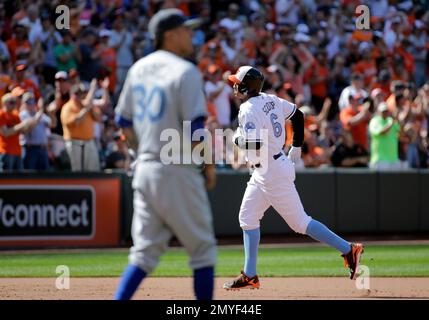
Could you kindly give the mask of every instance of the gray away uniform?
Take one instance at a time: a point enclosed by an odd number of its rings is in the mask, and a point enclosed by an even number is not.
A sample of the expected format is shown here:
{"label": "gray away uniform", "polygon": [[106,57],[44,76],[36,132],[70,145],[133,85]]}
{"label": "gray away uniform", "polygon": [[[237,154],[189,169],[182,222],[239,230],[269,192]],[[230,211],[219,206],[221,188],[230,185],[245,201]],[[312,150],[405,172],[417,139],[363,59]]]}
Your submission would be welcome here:
{"label": "gray away uniform", "polygon": [[[167,51],[159,50],[141,59],[130,68],[115,111],[121,118],[131,121],[139,142],[138,153],[138,161],[133,179],[134,199],[134,213],[132,227],[133,246],[129,257],[130,263],[137,265],[149,274],[157,265],[160,257],[167,248],[168,242],[174,234],[184,246],[190,257],[190,268],[196,269],[216,265],[216,247],[210,206],[205,186],[204,178],[197,167],[192,165],[167,165],[162,163],[160,157],[161,148],[169,141],[161,142],[161,132],[166,129],[175,129],[182,141],[191,137],[183,137],[183,121],[190,121],[200,116],[206,116],[206,109],[201,74],[193,64]],[[184,156],[181,144],[179,156]]]}

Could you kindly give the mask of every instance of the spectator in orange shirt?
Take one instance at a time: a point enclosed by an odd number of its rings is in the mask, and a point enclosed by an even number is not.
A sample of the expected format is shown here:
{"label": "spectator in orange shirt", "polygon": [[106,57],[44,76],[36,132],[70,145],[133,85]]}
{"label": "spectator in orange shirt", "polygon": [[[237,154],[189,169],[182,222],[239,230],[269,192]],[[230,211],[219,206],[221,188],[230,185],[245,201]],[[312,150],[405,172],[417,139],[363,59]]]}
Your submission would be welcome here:
{"label": "spectator in orange shirt", "polygon": [[364,81],[365,86],[368,87],[372,82],[374,78],[377,74],[377,70],[375,61],[372,57],[370,48],[365,48],[362,52],[362,60],[361,60],[356,64],[355,64],[352,71],[363,75]]}
{"label": "spectator in orange shirt", "polygon": [[327,120],[332,105],[332,101],[328,96],[324,101],[322,109],[320,113],[316,115],[313,108],[310,107],[305,105],[299,108],[303,113],[305,118],[304,123],[304,127],[312,131],[317,130],[319,130],[323,122]]}
{"label": "spectator in orange shirt", "polygon": [[16,61],[25,60],[29,59],[31,52],[31,46],[26,36],[26,30],[25,26],[19,24],[19,23],[14,26],[14,36],[6,42],[10,54],[11,60],[12,65],[15,65]]}
{"label": "spectator in orange shirt", "polygon": [[18,86],[24,90],[25,92],[30,91],[35,95],[37,101],[40,97],[40,92],[36,84],[29,78],[25,76],[25,72],[27,68],[27,65],[23,64],[17,64],[15,68],[15,77],[14,82],[13,80],[15,86]]}
{"label": "spectator in orange shirt", "polygon": [[2,107],[0,110],[0,171],[11,170],[22,170],[23,166],[21,156],[21,147],[19,141],[19,133],[24,132],[29,127],[29,121],[21,122],[18,111],[17,99],[11,94],[7,93],[1,98]]}
{"label": "spectator in orange shirt", "polygon": [[101,113],[99,109],[94,106],[93,99],[97,84],[96,78],[91,83],[89,89],[83,84],[74,85],[71,89],[71,98],[63,107],[61,113],[61,121],[63,126],[64,138],[66,144],[66,148],[71,162],[72,171],[100,171],[100,164],[98,150],[94,138],[94,132],[95,122],[101,121]]}
{"label": "spectator in orange shirt", "polygon": [[391,78],[389,70],[384,69],[379,72],[379,73],[377,77],[377,82],[373,83],[372,86],[372,90],[371,92],[376,89],[379,89],[381,94],[382,94],[383,100],[386,100],[390,95],[391,94],[390,89],[390,80]]}
{"label": "spectator in orange shirt", "polygon": [[388,50],[386,45],[382,37],[376,36],[372,38],[373,45],[372,52],[372,58],[376,60],[380,58],[385,57],[388,55]]}
{"label": "spectator in orange shirt", "polygon": [[216,65],[220,67],[222,71],[226,71],[230,68],[226,63],[226,59],[223,51],[221,46],[220,46],[218,41],[212,40],[204,45],[203,45],[202,49],[197,60],[199,61],[198,66],[201,72],[205,72],[210,65]]}
{"label": "spectator in orange shirt", "polygon": [[316,56],[316,60],[310,68],[307,73],[307,77],[306,78],[311,87],[312,103],[315,108],[318,114],[322,109],[324,101],[327,95],[327,84],[328,76],[329,72],[326,66],[328,65],[326,52],[318,52]]}
{"label": "spectator in orange shirt", "polygon": [[356,94],[349,97],[350,106],[340,111],[340,120],[344,128],[351,131],[355,143],[359,144],[368,150],[368,125],[370,118],[371,114],[369,110],[370,106],[370,102],[365,102],[362,106],[360,100],[361,96]]}
{"label": "spectator in orange shirt", "polygon": [[[371,41],[373,37],[373,33],[371,31],[361,30],[354,30],[351,35],[351,39],[354,40],[361,42]],[[359,1],[356,2],[359,3]]]}

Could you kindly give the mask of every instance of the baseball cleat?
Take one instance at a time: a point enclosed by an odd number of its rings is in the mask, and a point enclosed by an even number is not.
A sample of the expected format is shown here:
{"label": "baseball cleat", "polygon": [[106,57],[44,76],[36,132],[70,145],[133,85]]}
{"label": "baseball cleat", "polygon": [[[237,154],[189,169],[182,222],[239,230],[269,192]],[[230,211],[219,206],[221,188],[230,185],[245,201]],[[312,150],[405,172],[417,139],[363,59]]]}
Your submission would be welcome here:
{"label": "baseball cleat", "polygon": [[344,263],[345,267],[349,269],[350,273],[350,278],[351,280],[355,280],[359,272],[359,267],[361,255],[364,251],[364,246],[360,243],[352,243],[351,245],[351,249],[349,253],[340,255],[344,258]]}
{"label": "baseball cleat", "polygon": [[260,285],[260,283],[257,275],[256,275],[252,277],[248,277],[242,270],[241,273],[237,278],[230,282],[225,283],[223,286],[224,289],[229,290],[252,289],[259,289]]}

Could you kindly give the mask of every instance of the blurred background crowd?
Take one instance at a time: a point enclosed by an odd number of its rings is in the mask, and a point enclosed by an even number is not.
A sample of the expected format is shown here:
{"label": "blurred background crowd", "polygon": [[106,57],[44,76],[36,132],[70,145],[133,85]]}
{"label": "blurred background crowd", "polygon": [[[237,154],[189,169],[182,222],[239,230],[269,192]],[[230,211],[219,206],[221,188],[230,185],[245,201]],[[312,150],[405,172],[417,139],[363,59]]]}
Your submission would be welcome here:
{"label": "blurred background crowd", "polygon": [[[244,0],[231,1],[213,0],[77,0],[67,1],[45,0],[2,0],[0,4],[0,170],[82,170],[95,171],[114,168],[129,169],[135,157],[114,122],[114,107],[129,68],[133,63],[154,50],[147,29],[148,20],[158,9],[176,7],[192,18],[201,18],[202,24],[194,33],[195,54],[190,58],[200,69],[204,77],[208,113],[207,127],[212,131],[219,128],[236,128],[239,103],[233,96],[227,76],[241,65],[252,65],[263,71],[266,77],[263,91],[275,94],[295,103],[305,115],[305,140],[302,162],[296,166],[319,168],[327,167],[426,168],[429,164],[429,142],[428,137],[429,109],[428,52],[429,2],[422,0],[375,0],[367,1],[345,0]],[[356,6],[366,4],[370,10],[370,30],[356,29]],[[217,160],[220,167],[239,169],[236,152],[228,148]],[[58,5],[66,5],[70,10],[70,29],[55,28],[62,12],[55,12]],[[286,148],[292,143],[292,129],[286,124]]]}

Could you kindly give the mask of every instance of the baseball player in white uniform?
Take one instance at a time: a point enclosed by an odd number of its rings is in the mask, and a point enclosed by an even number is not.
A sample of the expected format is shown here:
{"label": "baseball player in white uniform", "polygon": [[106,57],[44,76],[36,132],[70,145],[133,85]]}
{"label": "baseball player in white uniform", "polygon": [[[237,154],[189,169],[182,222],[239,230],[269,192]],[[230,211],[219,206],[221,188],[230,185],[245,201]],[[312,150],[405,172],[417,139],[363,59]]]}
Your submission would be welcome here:
{"label": "baseball player in white uniform", "polygon": [[[161,256],[166,250],[169,241],[174,234],[184,246],[190,257],[189,263],[194,275],[194,290],[197,299],[205,300],[212,299],[214,282],[214,267],[216,259],[216,248],[211,211],[206,189],[214,186],[215,180],[214,165],[206,165],[203,171],[196,165],[180,163],[176,164],[166,164],[162,157],[162,148],[169,142],[161,140],[161,134],[165,129],[174,130],[180,137],[180,141],[186,140],[191,144],[191,137],[183,133],[184,121],[191,121],[191,133],[203,128],[206,115],[206,108],[202,77],[196,66],[184,59],[193,52],[191,28],[195,21],[185,19],[182,12],[176,9],[165,9],[156,13],[149,22],[149,30],[155,41],[156,51],[139,60],[130,68],[115,111],[116,121],[121,127],[129,142],[139,152],[133,180],[134,198],[134,212],[132,226],[133,246],[130,251],[129,264],[124,273],[114,299],[130,299],[144,278],[154,270]],[[190,156],[191,150],[181,146],[178,158]],[[200,142],[196,142],[191,145],[195,146]]]}
{"label": "baseball player in white uniform", "polygon": [[[305,212],[294,184],[295,177],[294,162],[300,159],[304,135],[304,117],[302,112],[293,104],[274,95],[261,92],[264,76],[260,71],[250,66],[241,66],[235,74],[230,76],[229,80],[234,83],[234,94],[243,101],[240,107],[239,116],[239,127],[233,138],[234,144],[241,149],[250,150],[258,150],[265,146],[268,151],[268,157],[255,164],[252,159],[248,159],[254,170],[244,194],[239,214],[240,225],[243,230],[245,257],[244,269],[238,277],[232,281],[225,283],[223,287],[228,290],[251,288],[259,288],[260,284],[256,271],[257,257],[260,235],[260,221],[263,217],[265,211],[271,206],[281,215],[286,222],[295,232],[307,235],[340,251],[347,267],[350,271],[350,279],[355,279],[358,272],[360,257],[363,252],[363,246],[359,243],[349,243],[331,231],[324,225],[308,216]],[[292,146],[287,156],[284,153],[285,132],[284,127],[287,120],[291,120],[294,134]],[[265,130],[269,131],[266,140],[261,132]]]}

